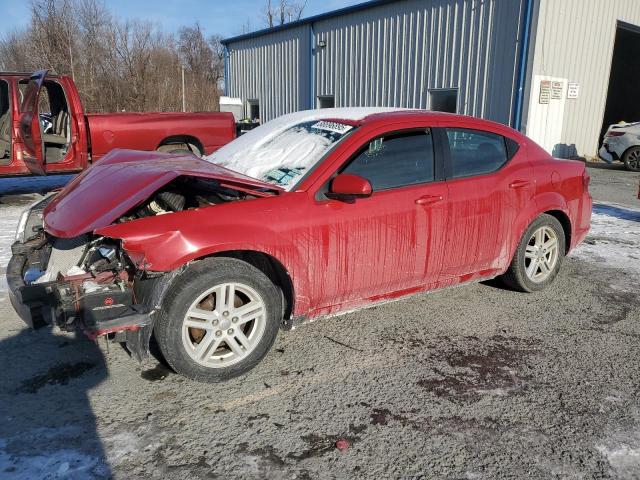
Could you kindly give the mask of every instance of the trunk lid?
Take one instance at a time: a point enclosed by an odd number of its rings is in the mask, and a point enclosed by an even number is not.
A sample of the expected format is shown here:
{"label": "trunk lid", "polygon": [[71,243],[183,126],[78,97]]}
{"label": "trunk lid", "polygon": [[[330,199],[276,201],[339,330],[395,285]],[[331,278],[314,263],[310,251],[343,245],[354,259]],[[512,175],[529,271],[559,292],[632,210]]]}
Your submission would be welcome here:
{"label": "trunk lid", "polygon": [[49,204],[44,212],[44,225],[47,232],[58,237],[71,238],[109,225],[137,205],[143,202],[163,186],[180,176],[190,176],[212,178],[229,187],[237,187],[258,192],[269,191],[275,193],[283,191],[280,187],[249,177],[208,162],[190,154],[180,155],[127,150],[113,150],[67,185]]}

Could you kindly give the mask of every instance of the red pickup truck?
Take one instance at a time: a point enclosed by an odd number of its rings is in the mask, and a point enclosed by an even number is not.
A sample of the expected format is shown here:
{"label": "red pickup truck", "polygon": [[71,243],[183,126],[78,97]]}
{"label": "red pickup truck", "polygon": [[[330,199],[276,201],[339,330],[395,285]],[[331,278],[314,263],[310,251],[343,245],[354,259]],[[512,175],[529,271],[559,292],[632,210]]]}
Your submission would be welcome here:
{"label": "red pickup truck", "polygon": [[78,91],[72,79],[66,76],[50,75],[45,71],[39,71],[32,74],[16,73],[0,73],[0,177],[6,176],[80,171],[114,148],[119,148],[170,152],[187,150],[199,155],[210,154],[235,138],[236,127],[232,113],[134,113],[88,114],[84,112]]}

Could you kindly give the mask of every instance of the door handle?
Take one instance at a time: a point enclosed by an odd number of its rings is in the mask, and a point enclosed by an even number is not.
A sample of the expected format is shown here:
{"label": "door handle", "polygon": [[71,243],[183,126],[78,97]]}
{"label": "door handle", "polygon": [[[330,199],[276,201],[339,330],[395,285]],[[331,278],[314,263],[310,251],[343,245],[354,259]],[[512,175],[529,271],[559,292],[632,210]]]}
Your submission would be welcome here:
{"label": "door handle", "polygon": [[517,189],[526,187],[530,185],[530,182],[525,180],[516,180],[509,184],[509,187],[513,189]]}
{"label": "door handle", "polygon": [[441,195],[425,195],[415,200],[415,204],[424,206],[434,204],[443,200],[443,196]]}

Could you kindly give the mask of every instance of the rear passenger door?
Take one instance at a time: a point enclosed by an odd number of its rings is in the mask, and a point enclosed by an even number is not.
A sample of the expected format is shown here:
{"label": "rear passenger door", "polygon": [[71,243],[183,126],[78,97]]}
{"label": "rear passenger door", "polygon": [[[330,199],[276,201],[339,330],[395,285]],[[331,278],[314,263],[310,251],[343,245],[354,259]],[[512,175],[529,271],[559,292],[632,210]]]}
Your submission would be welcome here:
{"label": "rear passenger door", "polygon": [[513,140],[496,133],[477,129],[450,127],[439,130],[445,152],[445,175],[449,192],[447,252],[443,261],[442,278],[449,283],[456,283],[480,276],[492,275],[510,263],[509,254],[513,223],[519,210],[529,201],[533,194],[532,169],[524,153],[519,154],[519,145]]}

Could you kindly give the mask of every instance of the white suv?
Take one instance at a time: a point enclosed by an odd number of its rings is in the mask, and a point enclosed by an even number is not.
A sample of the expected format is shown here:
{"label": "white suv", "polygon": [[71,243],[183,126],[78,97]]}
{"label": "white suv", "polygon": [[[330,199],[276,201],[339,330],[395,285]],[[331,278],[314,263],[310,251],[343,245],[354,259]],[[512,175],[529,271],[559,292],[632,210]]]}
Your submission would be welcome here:
{"label": "white suv", "polygon": [[602,146],[599,151],[599,157],[608,163],[612,163],[614,160],[623,161],[627,169],[633,171],[640,171],[640,121],[633,123],[623,123],[611,125],[605,135]]}

